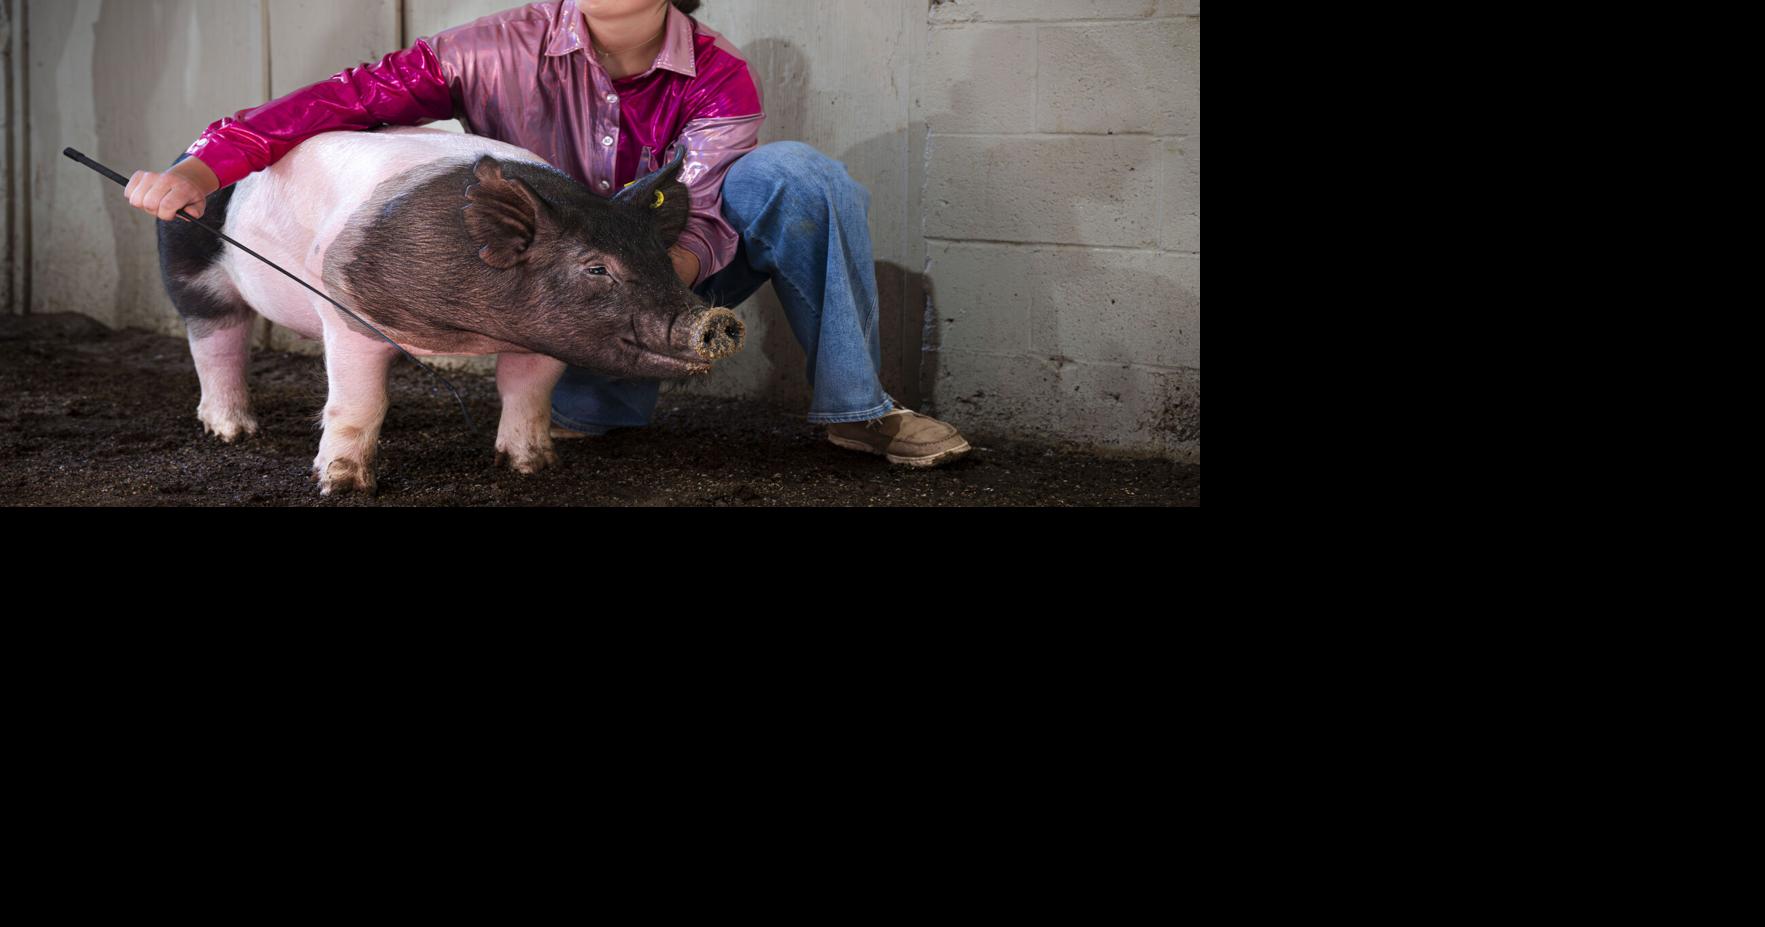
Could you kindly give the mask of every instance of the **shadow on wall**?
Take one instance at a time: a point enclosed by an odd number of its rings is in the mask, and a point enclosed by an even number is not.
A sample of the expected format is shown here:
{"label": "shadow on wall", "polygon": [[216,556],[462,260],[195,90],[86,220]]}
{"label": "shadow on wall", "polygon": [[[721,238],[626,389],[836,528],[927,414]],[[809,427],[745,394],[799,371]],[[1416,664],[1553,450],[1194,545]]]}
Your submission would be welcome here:
{"label": "shadow on wall", "polygon": [[[75,144],[66,137],[59,84],[53,79],[53,70],[36,70],[34,62],[58,62],[64,60],[78,10],[73,3],[31,4],[29,13],[31,21],[29,54],[20,58],[19,67],[31,69],[30,135],[24,142],[33,146],[31,158],[32,174],[19,195],[41,199],[32,206],[32,226],[21,232],[40,239],[39,231],[60,208],[56,198],[57,184],[45,179],[66,166],[91,173],[61,156],[62,148]],[[33,249],[32,266],[21,268],[20,273],[41,280],[39,269],[53,267],[54,257],[40,245]],[[80,311],[88,315],[96,315],[96,308],[76,309],[38,304],[23,307],[29,313]],[[42,300],[47,287],[40,284],[31,287],[33,303]],[[49,44],[57,36],[64,42],[59,47]],[[106,324],[115,325],[113,317],[98,319]]]}
{"label": "shadow on wall", "polygon": [[[723,395],[733,389],[807,411],[811,397],[804,350],[787,323],[772,285],[762,287],[740,311],[752,334],[745,352],[724,363],[717,377],[701,381],[671,381],[663,390]],[[919,386],[924,307],[922,275],[892,261],[874,261],[877,282],[883,389],[909,407],[918,409],[923,399]],[[801,140],[806,133],[807,103],[802,89],[810,85],[809,63],[788,38],[764,38],[741,49],[761,85],[767,116],[759,141],[761,145],[784,140]],[[909,136],[905,130],[863,142],[842,152],[822,152],[845,164],[876,164],[899,158]],[[907,217],[917,228],[917,217]]]}
{"label": "shadow on wall", "polygon": [[[1200,441],[1200,398],[1198,369],[1133,370],[1134,364],[1170,367],[1182,344],[1200,336],[1187,319],[1198,314],[1199,294],[1156,270],[1171,263],[1159,253],[1160,155],[1144,135],[1105,141],[1101,160],[1097,136],[1074,136],[1042,142],[1032,167],[1019,139],[932,137],[927,140],[927,163],[938,165],[927,185],[923,204],[927,233],[981,241],[929,241],[927,348],[920,386],[950,420],[1013,434],[1169,450]],[[999,92],[965,79],[949,88],[949,111],[927,116],[933,131],[973,132],[976,118]],[[1006,30],[977,35],[976,58],[1006,59],[1013,52]],[[1079,242],[1099,240],[1148,252],[1106,252],[1071,246],[988,244],[993,241]],[[935,293],[939,256],[981,271],[953,276]],[[1082,53],[1100,63],[1118,58],[1108,46],[1093,41]],[[1024,179],[1060,178],[1042,189]]]}
{"label": "shadow on wall", "polygon": [[[152,119],[159,88],[169,77],[183,73],[186,56],[195,51],[185,47],[186,19],[196,13],[186,5],[104,0],[94,25],[91,78],[98,135],[96,159],[127,177],[137,170],[165,171],[182,151],[148,151],[166,114]],[[182,334],[182,324],[166,296],[158,266],[156,220],[129,205],[120,186],[101,180],[104,185],[103,204],[118,264],[118,285],[108,319],[115,325]]]}

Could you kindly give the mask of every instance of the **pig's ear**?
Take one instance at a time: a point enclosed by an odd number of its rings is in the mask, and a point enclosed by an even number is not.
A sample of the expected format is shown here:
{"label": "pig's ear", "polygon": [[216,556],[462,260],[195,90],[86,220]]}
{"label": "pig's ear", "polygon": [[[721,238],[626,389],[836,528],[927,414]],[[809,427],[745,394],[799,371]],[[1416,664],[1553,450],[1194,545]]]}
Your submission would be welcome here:
{"label": "pig's ear", "polygon": [[666,246],[673,246],[690,217],[692,205],[689,190],[679,179],[685,163],[686,145],[678,145],[674,159],[667,165],[628,186],[614,198],[614,202],[635,206],[652,212],[662,239]]}
{"label": "pig's ear", "polygon": [[465,224],[473,240],[481,246],[479,256],[486,264],[499,269],[509,269],[524,260],[538,232],[543,206],[539,196],[520,178],[505,177],[502,164],[489,154],[476,161],[473,171],[475,181],[466,188]]}

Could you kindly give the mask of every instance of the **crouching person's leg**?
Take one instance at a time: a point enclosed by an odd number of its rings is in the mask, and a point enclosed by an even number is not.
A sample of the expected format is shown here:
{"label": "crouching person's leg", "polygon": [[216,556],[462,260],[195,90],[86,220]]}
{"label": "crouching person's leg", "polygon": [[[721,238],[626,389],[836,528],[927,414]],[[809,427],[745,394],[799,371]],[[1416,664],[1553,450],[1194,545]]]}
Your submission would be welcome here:
{"label": "crouching person's leg", "polygon": [[870,191],[851,177],[844,164],[801,142],[783,141],[760,146],[731,165],[723,185],[724,213],[741,235],[752,268],[770,276],[793,332],[806,354],[806,375],[814,391],[808,421],[828,426],[828,440],[840,447],[885,456],[890,462],[918,466],[938,465],[966,454],[971,448],[955,427],[903,408],[884,392],[880,379],[879,302],[868,223]]}
{"label": "crouching person's leg", "polygon": [[607,377],[579,367],[567,366],[552,392],[550,417],[553,437],[562,439],[603,435],[613,428],[648,426],[658,401],[660,381],[653,379]]}

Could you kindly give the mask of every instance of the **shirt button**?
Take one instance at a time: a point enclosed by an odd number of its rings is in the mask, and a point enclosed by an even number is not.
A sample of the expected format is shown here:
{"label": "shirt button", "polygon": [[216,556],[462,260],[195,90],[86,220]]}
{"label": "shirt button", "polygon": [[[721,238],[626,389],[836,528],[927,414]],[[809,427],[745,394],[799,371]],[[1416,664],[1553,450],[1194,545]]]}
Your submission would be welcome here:
{"label": "shirt button", "polygon": [[608,103],[617,103],[619,98],[616,94],[609,94],[606,99]]}
{"label": "shirt button", "polygon": [[607,181],[603,180],[600,183],[600,187],[604,189],[608,188],[611,184]]}
{"label": "shirt button", "polygon": [[605,136],[602,140],[603,146],[611,146],[613,143],[613,138],[610,136]]}

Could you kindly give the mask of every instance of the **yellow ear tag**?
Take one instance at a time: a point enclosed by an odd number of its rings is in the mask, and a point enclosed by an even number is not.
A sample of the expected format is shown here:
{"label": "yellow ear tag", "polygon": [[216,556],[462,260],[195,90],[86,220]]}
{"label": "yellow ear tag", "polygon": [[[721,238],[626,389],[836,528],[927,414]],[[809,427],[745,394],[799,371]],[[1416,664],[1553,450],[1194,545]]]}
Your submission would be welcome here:
{"label": "yellow ear tag", "polygon": [[[656,193],[656,199],[651,208],[660,208],[665,202],[665,196],[659,189]],[[623,189],[628,188],[638,182],[635,180],[626,184]]]}

